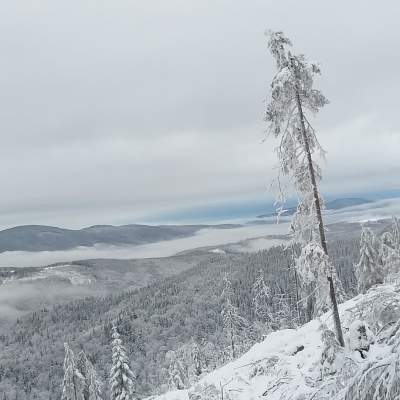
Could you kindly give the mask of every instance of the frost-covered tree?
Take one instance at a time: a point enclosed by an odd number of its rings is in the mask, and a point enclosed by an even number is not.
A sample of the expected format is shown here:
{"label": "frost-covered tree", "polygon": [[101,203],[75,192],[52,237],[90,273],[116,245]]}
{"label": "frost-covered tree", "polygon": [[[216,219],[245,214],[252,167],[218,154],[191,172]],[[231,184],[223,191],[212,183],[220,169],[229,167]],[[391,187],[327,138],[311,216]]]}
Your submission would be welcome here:
{"label": "frost-covered tree", "polygon": [[378,254],[376,250],[376,239],[371,229],[363,226],[361,234],[360,245],[360,258],[358,263],[355,267],[355,272],[357,279],[359,292],[364,293],[371,287],[376,284],[382,283],[384,278],[382,268],[378,258]]}
{"label": "frost-covered tree", "polygon": [[198,344],[195,340],[193,340],[191,346],[191,355],[193,372],[197,377],[201,375],[203,371],[203,364],[201,352],[200,348]]}
{"label": "frost-covered tree", "polygon": [[392,225],[393,239],[395,248],[399,253],[400,249],[400,220],[395,216],[393,216],[392,219]]}
{"label": "frost-covered tree", "polygon": [[169,351],[165,357],[169,360],[168,375],[168,385],[171,390],[183,390],[185,387],[185,375],[184,368],[181,361],[177,355],[174,351]]}
{"label": "frost-covered tree", "polygon": [[390,230],[383,233],[380,239],[379,254],[379,260],[382,265],[383,273],[386,277],[388,275],[397,274],[400,270],[400,223],[397,217],[392,217],[392,225]]}
{"label": "frost-covered tree", "polygon": [[102,400],[102,395],[101,384],[96,371],[92,364],[90,370],[89,368],[87,379],[86,377],[88,388],[88,400]]}
{"label": "frost-covered tree", "polygon": [[[318,182],[321,178],[321,172],[320,168],[313,159],[313,154],[318,150],[323,156],[324,152],[318,142],[315,130],[311,125],[306,114],[308,112],[314,114],[329,102],[319,90],[313,88],[314,76],[320,74],[320,68],[315,64],[309,63],[304,55],[295,55],[290,52],[291,42],[282,32],[270,32],[268,46],[276,62],[278,72],[273,79],[271,86],[271,100],[267,106],[265,118],[269,126],[267,131],[273,134],[279,141],[277,152],[281,173],[292,180],[299,197],[299,204],[292,225],[295,240],[304,243],[319,241],[325,254],[328,255],[324,226],[321,209],[322,202],[318,189]],[[333,274],[325,276],[329,283],[329,290],[333,311],[336,333],[340,344],[344,346],[343,336],[337,304]]]}
{"label": "frost-covered tree", "polygon": [[321,375],[323,376],[335,374],[342,366],[344,357],[344,349],[340,345],[337,340],[334,333],[325,326],[321,335],[323,346],[323,350],[321,356]]}
{"label": "frost-covered tree", "polygon": [[134,400],[134,375],[130,368],[129,361],[126,350],[123,344],[119,333],[116,326],[114,324],[112,334],[112,364],[110,376],[110,384],[111,400]]}
{"label": "frost-covered tree", "polygon": [[94,367],[90,360],[87,357],[84,351],[81,351],[78,355],[76,363],[77,367],[85,382],[84,393],[84,400],[102,400],[101,391],[101,385]]}
{"label": "frost-covered tree", "polygon": [[293,311],[290,305],[290,299],[288,293],[284,293],[277,290],[276,291],[272,298],[273,308],[273,312],[271,318],[271,329],[274,330],[284,329],[288,328],[292,328],[296,325]]}
{"label": "frost-covered tree", "polygon": [[260,270],[256,280],[253,285],[253,303],[256,317],[264,323],[268,321],[271,322],[272,318],[271,311],[269,305],[272,294],[270,289],[265,282],[264,277],[262,270]]}
{"label": "frost-covered tree", "polygon": [[223,323],[224,329],[228,339],[230,347],[231,358],[234,359],[237,355],[237,345],[240,340],[240,333],[246,328],[248,324],[246,320],[239,315],[237,307],[233,305],[232,301],[233,297],[233,292],[232,285],[228,277],[225,274],[224,279],[224,288],[222,293],[223,305],[222,313]]}
{"label": "frost-covered tree", "polygon": [[64,376],[62,390],[62,400],[85,400],[84,395],[85,383],[85,379],[79,371],[77,367],[73,351],[66,342],[64,345],[65,351],[65,355],[63,367],[64,369]]}
{"label": "frost-covered tree", "polygon": [[303,247],[300,255],[296,263],[296,267],[301,284],[302,293],[303,297],[307,299],[307,309],[308,319],[318,316],[328,311],[330,307],[329,286],[329,282],[325,277],[331,276],[336,288],[336,296],[339,301],[344,301],[344,292],[341,283],[337,277],[336,271],[332,265],[328,257],[319,244],[320,243],[312,242]]}

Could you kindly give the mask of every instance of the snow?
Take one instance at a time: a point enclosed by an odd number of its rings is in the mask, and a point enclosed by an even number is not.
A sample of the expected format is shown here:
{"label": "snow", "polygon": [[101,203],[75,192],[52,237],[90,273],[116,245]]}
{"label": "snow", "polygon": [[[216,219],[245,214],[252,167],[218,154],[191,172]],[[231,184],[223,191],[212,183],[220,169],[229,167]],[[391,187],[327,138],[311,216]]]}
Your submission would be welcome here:
{"label": "snow", "polygon": [[[263,342],[255,344],[249,351],[239,358],[212,372],[205,376],[191,388],[184,390],[172,391],[159,396],[152,397],[153,400],[190,400],[189,394],[198,393],[213,384],[218,391],[224,390],[224,399],[239,400],[252,400],[259,399],[276,400],[282,398],[291,398],[290,393],[296,396],[302,393],[309,395],[325,390],[326,382],[322,385],[321,376],[321,366],[320,362],[323,348],[321,327],[326,324],[328,328],[333,330],[333,321],[329,312],[296,330],[288,329],[270,333]],[[388,284],[373,288],[364,295],[360,295],[338,306],[345,331],[353,330],[365,322],[358,321],[352,324],[359,312],[368,318],[372,315],[371,305],[377,304],[382,296],[389,296],[393,303],[400,304],[400,296],[399,289],[393,285]],[[344,359],[351,360],[360,370],[370,362],[391,352],[386,344],[372,343],[366,360],[361,358],[359,353],[346,348]],[[328,377],[328,383],[333,382],[334,378]],[[321,398],[316,395],[315,399]],[[284,392],[285,396],[281,397]]]}
{"label": "snow", "polygon": [[210,252],[214,254],[220,254],[224,255],[226,254],[225,250],[218,248],[214,248],[216,249],[212,249]]}
{"label": "snow", "polygon": [[18,280],[18,282],[27,282],[47,279],[51,278],[55,278],[69,281],[72,285],[79,286],[90,285],[93,279],[80,273],[77,266],[69,264],[65,264],[63,265],[51,266],[44,268],[38,272],[33,274],[29,276],[22,277],[18,277],[12,276],[3,280],[2,284],[7,284],[12,283]]}

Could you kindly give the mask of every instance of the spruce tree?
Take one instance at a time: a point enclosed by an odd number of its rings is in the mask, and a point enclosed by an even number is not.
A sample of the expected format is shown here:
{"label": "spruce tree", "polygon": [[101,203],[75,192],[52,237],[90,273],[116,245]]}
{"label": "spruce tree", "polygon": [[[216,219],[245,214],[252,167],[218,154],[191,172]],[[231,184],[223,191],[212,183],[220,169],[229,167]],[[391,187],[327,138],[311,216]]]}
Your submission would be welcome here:
{"label": "spruce tree", "polygon": [[382,283],[384,278],[382,269],[378,259],[378,255],[375,246],[376,239],[371,229],[364,227],[362,229],[360,243],[360,258],[358,263],[355,267],[355,272],[357,279],[359,292],[364,293],[371,287],[376,284]]}
{"label": "spruce tree", "polygon": [[88,400],[102,400],[102,396],[101,385],[96,371],[92,364],[91,363],[91,368],[89,368],[88,375],[86,379],[87,383],[88,393]]}
{"label": "spruce tree", "polygon": [[185,375],[183,366],[180,360],[174,351],[169,351],[167,354],[167,358],[169,359],[168,378],[168,385],[171,390],[183,390],[185,387],[184,383],[185,379]]}
{"label": "spruce tree", "polygon": [[225,330],[229,343],[230,347],[231,358],[235,359],[238,353],[237,351],[238,343],[240,340],[240,333],[245,329],[248,324],[246,320],[239,315],[237,307],[233,305],[232,301],[233,297],[233,291],[231,283],[227,276],[225,274],[224,279],[224,288],[222,293],[223,305],[222,314],[224,330]]}
{"label": "spruce tree", "polygon": [[84,351],[81,351],[78,355],[76,363],[78,369],[84,379],[84,400],[102,400],[101,391],[101,385],[97,376],[96,370],[91,362],[87,357]]}
{"label": "spruce tree", "polygon": [[126,350],[123,344],[119,333],[116,326],[114,324],[112,332],[112,364],[110,376],[110,384],[111,400],[134,400],[134,376],[129,365],[129,361]]}
{"label": "spruce tree", "polygon": [[64,375],[61,400],[85,400],[84,395],[85,383],[85,379],[79,371],[77,367],[73,351],[66,342],[64,345],[65,351],[65,355],[63,367],[64,369]]}
{"label": "spruce tree", "polygon": [[[324,95],[313,87],[314,76],[320,74],[320,68],[315,64],[309,63],[304,55],[293,55],[289,49],[292,45],[290,40],[281,32],[270,32],[268,46],[275,60],[278,71],[271,84],[271,100],[267,106],[265,118],[269,126],[267,131],[280,140],[276,149],[280,165],[280,172],[291,179],[299,196],[299,202],[292,226],[295,240],[304,243],[319,241],[324,253],[328,256],[328,252],[322,215],[322,200],[318,190],[318,182],[321,178],[321,169],[313,159],[313,155],[317,150],[324,156],[324,152],[317,139],[316,134],[307,117],[306,112],[314,114],[328,102]],[[332,270],[328,270],[326,278],[329,284],[330,300],[332,304],[335,327],[339,343],[344,347],[344,342],[338,309]]]}
{"label": "spruce tree", "polygon": [[265,284],[264,276],[262,270],[260,270],[256,280],[253,285],[253,302],[255,314],[258,319],[264,323],[267,321],[272,322],[273,318],[272,318],[270,309],[269,304],[271,297],[271,291],[269,287]]}
{"label": "spruce tree", "polygon": [[193,368],[194,373],[197,377],[201,375],[203,371],[203,365],[202,358],[199,345],[198,344],[195,340],[192,340],[191,353]]}

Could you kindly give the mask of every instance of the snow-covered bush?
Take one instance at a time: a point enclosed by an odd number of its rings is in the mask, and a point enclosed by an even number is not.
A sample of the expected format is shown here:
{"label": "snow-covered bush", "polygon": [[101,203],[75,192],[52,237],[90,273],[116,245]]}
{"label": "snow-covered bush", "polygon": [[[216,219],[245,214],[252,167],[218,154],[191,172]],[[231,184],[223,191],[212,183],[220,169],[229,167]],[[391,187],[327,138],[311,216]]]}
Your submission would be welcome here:
{"label": "snow-covered bush", "polygon": [[334,332],[328,329],[324,329],[321,336],[323,345],[324,347],[321,356],[321,375],[323,376],[335,374],[339,370],[343,367],[344,353],[344,349],[341,347],[336,338]]}
{"label": "snow-covered bush", "polygon": [[188,393],[189,400],[219,400],[223,399],[226,400],[230,400],[229,394],[222,385],[218,388],[213,384],[208,384],[207,383],[200,385],[196,385],[194,389]]}
{"label": "snow-covered bush", "polygon": [[369,350],[371,344],[375,343],[375,337],[373,333],[370,329],[368,325],[365,321],[357,320],[350,325],[348,335],[347,335],[349,347],[352,351],[356,351],[359,352],[362,358],[366,358],[366,354]]}
{"label": "snow-covered bush", "polygon": [[263,375],[267,375],[271,374],[274,370],[275,365],[279,362],[279,357],[275,356],[272,356],[267,358],[261,362],[256,363],[251,369],[249,375],[249,379],[251,379],[257,376]]}

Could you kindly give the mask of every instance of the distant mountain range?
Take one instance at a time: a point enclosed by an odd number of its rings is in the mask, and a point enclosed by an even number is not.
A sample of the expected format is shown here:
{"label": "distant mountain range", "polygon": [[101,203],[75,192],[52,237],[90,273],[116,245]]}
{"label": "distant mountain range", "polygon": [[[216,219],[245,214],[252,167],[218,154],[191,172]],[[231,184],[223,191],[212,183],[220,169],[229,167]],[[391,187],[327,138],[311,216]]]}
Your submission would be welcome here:
{"label": "distant mountain range", "polygon": [[[340,198],[342,199],[337,199],[330,201],[325,202],[325,210],[335,210],[342,209],[348,207],[356,206],[373,202],[373,201],[361,198]],[[286,216],[293,215],[296,211],[296,207],[290,207],[286,209],[281,215]],[[258,215],[257,218],[264,218],[276,216],[278,212],[274,211],[269,213]]]}
{"label": "distant mountain range", "polygon": [[[77,230],[74,230],[42,225],[30,225],[20,226],[0,231],[0,253],[8,251],[46,251],[67,250],[79,247],[91,247],[97,244],[120,245],[141,245],[191,236],[203,228],[227,229],[242,226],[235,224],[205,225],[151,225],[131,224],[122,226],[102,225],[97,225]],[[342,208],[370,203],[370,200],[359,198],[343,198],[326,202],[325,208],[329,210],[337,210]],[[276,211],[257,216],[258,219],[276,216]],[[296,207],[290,207],[282,214],[286,216],[294,214]],[[263,220],[258,223],[265,223]]]}
{"label": "distant mountain range", "polygon": [[[0,231],[0,253],[7,251],[43,251],[66,250],[81,246],[89,247],[97,244],[122,245],[139,245],[180,238],[191,236],[201,229],[209,227],[211,225],[164,225],[154,226],[133,224],[123,226],[101,225],[92,226],[78,230],[72,230],[49,226],[35,225],[20,226]],[[225,225],[215,225],[214,228],[221,229],[236,227],[237,225],[223,224]]]}

